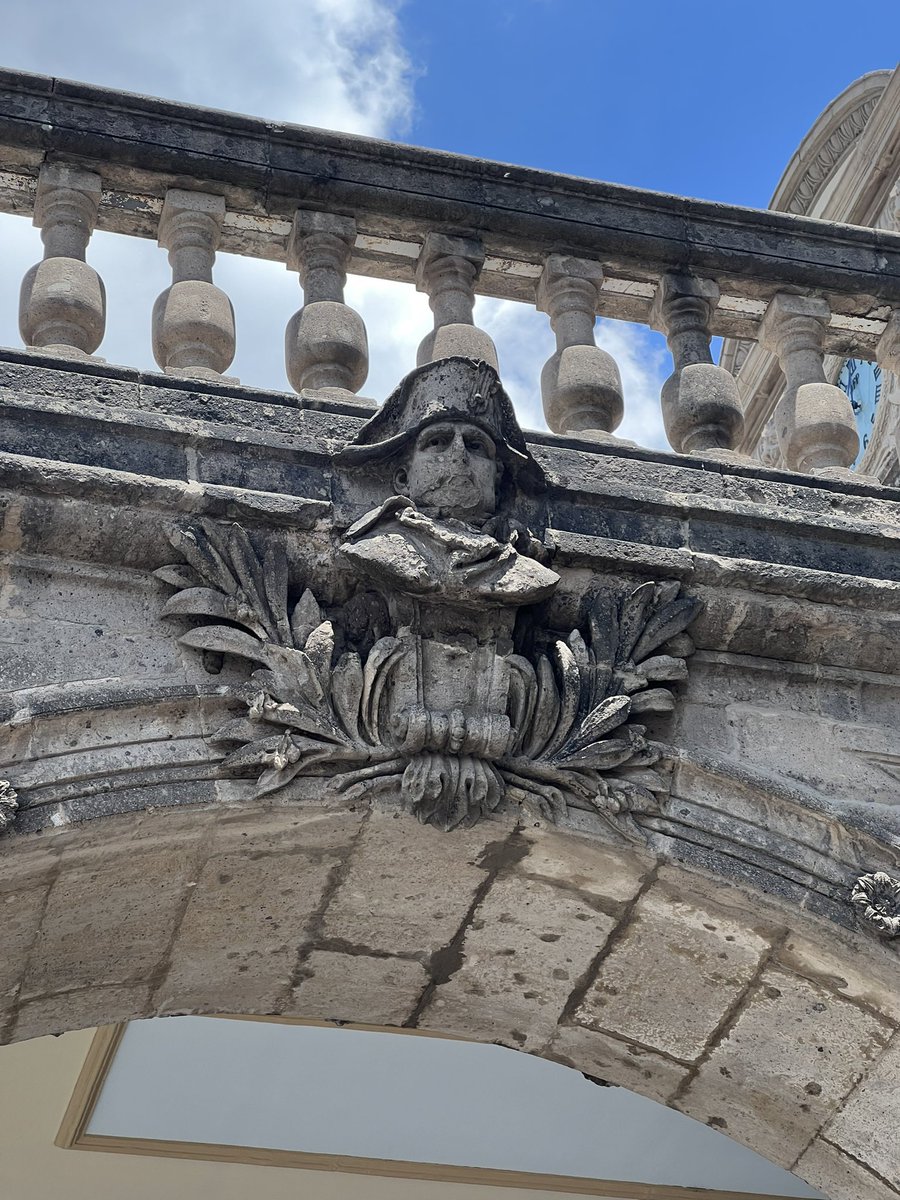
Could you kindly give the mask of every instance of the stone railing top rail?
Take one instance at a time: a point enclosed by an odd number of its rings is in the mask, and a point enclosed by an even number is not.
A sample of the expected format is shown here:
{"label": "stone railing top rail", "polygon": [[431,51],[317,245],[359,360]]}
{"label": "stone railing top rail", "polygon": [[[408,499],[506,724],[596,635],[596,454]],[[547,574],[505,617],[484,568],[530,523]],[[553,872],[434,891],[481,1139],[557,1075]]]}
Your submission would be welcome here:
{"label": "stone railing top rail", "polygon": [[359,137],[267,121],[14,71],[0,71],[0,211],[32,213],[39,169],[47,161],[66,162],[98,171],[104,182],[96,227],[156,240],[166,189],[197,186],[225,197],[220,250],[284,261],[296,207],[353,213],[357,232],[348,267],[351,272],[414,283],[422,242],[432,231],[478,233],[486,256],[475,290],[483,294],[532,302],[547,253],[568,253],[602,261],[605,272],[597,300],[600,315],[648,323],[661,275],[679,270],[714,277],[721,291],[710,320],[711,334],[753,338],[771,299],[780,291],[813,291],[831,306],[824,348],[872,357],[892,308],[900,305],[900,235],[669,195]]}

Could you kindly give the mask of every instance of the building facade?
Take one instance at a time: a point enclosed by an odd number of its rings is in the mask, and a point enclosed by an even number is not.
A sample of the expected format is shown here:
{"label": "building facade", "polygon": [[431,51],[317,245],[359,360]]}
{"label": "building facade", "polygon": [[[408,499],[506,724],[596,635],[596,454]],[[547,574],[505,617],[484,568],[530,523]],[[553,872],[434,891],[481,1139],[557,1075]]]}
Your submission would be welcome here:
{"label": "building facade", "polygon": [[[836,1200],[900,1196],[895,1084],[899,1061],[900,847],[897,722],[900,693],[900,492],[875,477],[889,459],[885,392],[858,472],[857,383],[834,384],[849,359],[896,373],[900,364],[900,233],[866,225],[893,204],[889,182],[846,166],[882,129],[897,77],[867,77],[827,146],[861,125],[832,166],[791,168],[784,207],[823,199],[817,214],[739,209],[210,111],[20,73],[0,77],[0,206],[36,222],[45,248],[20,290],[23,349],[0,352],[2,622],[0,885],[4,899],[2,1040],[11,1041],[157,1015],[233,1013],[395,1027],[497,1043],[556,1061],[671,1106],[738,1140]],[[218,251],[284,261],[303,285],[302,309],[285,317],[286,392],[249,389],[227,375],[240,329],[213,275]],[[93,229],[157,241],[173,279],[149,314],[159,372],[143,372],[99,359],[107,307],[102,281],[89,260]],[[359,398],[369,360],[366,327],[343,296],[348,271],[393,280],[426,292],[435,320],[408,372],[377,411]],[[659,400],[674,453],[646,450],[615,436],[627,400],[616,362],[593,341],[597,314],[654,325],[666,335],[674,364]],[[520,300],[546,314],[557,344],[538,381],[551,434],[522,434],[505,390],[495,345],[473,320],[476,294]],[[778,458],[750,456],[772,415]],[[839,200],[858,221],[840,224],[826,205]],[[712,362],[712,338],[727,339],[721,363]]]}

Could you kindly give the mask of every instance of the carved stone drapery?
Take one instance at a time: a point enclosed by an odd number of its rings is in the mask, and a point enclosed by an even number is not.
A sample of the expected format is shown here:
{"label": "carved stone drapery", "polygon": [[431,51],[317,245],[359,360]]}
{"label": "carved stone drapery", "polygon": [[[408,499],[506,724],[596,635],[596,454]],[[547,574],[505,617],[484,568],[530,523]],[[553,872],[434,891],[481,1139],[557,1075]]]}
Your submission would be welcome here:
{"label": "carved stone drapery", "polygon": [[18,807],[18,801],[17,794],[10,784],[4,780],[0,780],[0,835],[11,827],[14,821]]}
{"label": "carved stone drapery", "polygon": [[889,939],[900,936],[900,883],[885,872],[879,871],[858,877],[851,890],[850,899],[861,922],[878,936]]}
{"label": "carved stone drapery", "polygon": [[[540,541],[498,503],[542,482],[495,372],[486,363],[454,357],[413,371],[337,460],[343,471],[390,470],[395,493],[335,535],[336,559],[379,593],[388,614],[387,629],[354,634],[340,605],[330,613],[308,587],[289,596],[289,580],[299,573],[277,546],[259,552],[241,525],[224,531],[209,523],[181,531],[175,541],[186,563],[162,568],[158,577],[178,588],[164,614],[206,620],[180,639],[188,647],[238,656],[258,665],[241,694],[248,712],[219,730],[214,740],[230,746],[224,768],[257,773],[257,795],[281,791],[302,773],[333,775],[338,790],[349,795],[391,793],[422,820],[446,829],[476,821],[510,801],[526,804],[552,820],[575,808],[600,813],[627,834],[636,834],[633,811],[654,812],[668,784],[656,766],[664,751],[647,737],[644,716],[673,709],[672,684],[686,679],[690,640],[681,637],[700,605],[679,595],[680,583],[649,583],[592,600],[579,627],[557,632],[540,624],[540,606],[560,584]],[[535,625],[524,637],[516,616],[527,609]]]}
{"label": "carved stone drapery", "polygon": [[[510,631],[501,619],[461,666],[434,633],[433,614],[404,610],[418,628],[397,625],[365,654],[353,648],[335,653],[346,634],[337,615],[329,617],[308,588],[290,604],[287,594],[288,565],[278,552],[258,556],[245,530],[236,524],[225,534],[210,525],[184,530],[176,543],[189,564],[162,568],[157,575],[180,589],[166,606],[165,615],[202,617],[223,623],[202,625],[180,637],[183,645],[238,656],[258,665],[242,692],[248,714],[220,728],[213,740],[231,747],[224,767],[258,773],[257,796],[282,790],[300,773],[339,775],[338,790],[351,795],[371,791],[376,783],[399,788],[405,804],[422,819],[448,829],[497,810],[504,800],[525,802],[552,820],[574,807],[599,812],[630,833],[632,810],[653,812],[667,782],[654,768],[663,749],[647,739],[640,716],[674,708],[671,684],[686,679],[685,643],[675,641],[699,609],[696,600],[679,596],[679,583],[646,583],[621,597],[617,606],[600,601],[588,613],[585,627],[553,639],[548,651],[527,656],[504,649]],[[450,547],[450,556],[479,555],[486,547],[461,539]],[[420,533],[420,517],[410,506],[390,515]],[[476,562],[476,570],[495,585],[497,563]]]}

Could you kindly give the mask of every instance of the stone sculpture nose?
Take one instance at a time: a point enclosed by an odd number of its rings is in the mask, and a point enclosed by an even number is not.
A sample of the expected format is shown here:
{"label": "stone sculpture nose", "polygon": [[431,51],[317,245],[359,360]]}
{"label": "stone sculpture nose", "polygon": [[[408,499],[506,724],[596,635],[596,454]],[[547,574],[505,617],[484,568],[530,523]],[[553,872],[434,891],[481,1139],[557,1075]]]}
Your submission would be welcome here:
{"label": "stone sculpture nose", "polygon": [[463,463],[467,462],[469,457],[469,453],[461,430],[457,429],[454,433],[452,442],[450,448],[450,454],[452,458]]}

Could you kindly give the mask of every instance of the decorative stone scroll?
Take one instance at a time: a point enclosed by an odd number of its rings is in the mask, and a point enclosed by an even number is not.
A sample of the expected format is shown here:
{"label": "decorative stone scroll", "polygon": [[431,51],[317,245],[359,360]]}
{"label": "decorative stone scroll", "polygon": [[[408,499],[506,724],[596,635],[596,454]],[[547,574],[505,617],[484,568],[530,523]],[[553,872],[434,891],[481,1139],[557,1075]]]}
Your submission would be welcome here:
{"label": "decorative stone scroll", "polygon": [[900,936],[900,883],[885,872],[878,871],[858,877],[851,890],[850,899],[857,912],[860,921],[878,936],[889,939]]}
{"label": "decorative stone scroll", "polygon": [[12,827],[18,808],[18,801],[17,794],[10,784],[4,780],[0,780],[0,835]]}
{"label": "decorative stone scroll", "polygon": [[277,544],[258,548],[242,526],[193,525],[174,538],[184,562],[160,569],[157,576],[178,589],[163,612],[205,622],[181,636],[184,646],[243,657],[257,667],[239,692],[247,711],[220,729],[213,740],[228,747],[223,769],[255,774],[257,796],[286,791],[299,775],[330,775],[337,791],[351,797],[394,798],[421,820],[446,829],[472,823],[510,803],[524,804],[553,821],[575,808],[600,814],[628,836],[638,836],[635,814],[656,811],[668,784],[659,766],[664,750],[646,736],[645,715],[670,711],[675,704],[671,685],[686,679],[690,640],[683,635],[700,603],[679,595],[679,582],[645,583],[591,599],[577,628],[548,628],[543,606],[561,582],[540,539],[515,518],[509,503],[543,488],[543,475],[531,457],[495,371],[486,363],[457,357],[426,365],[409,375],[335,462],[340,473],[388,477],[394,492],[335,536],[336,565],[352,575],[361,597],[375,598],[364,621],[365,604],[324,604]]}

